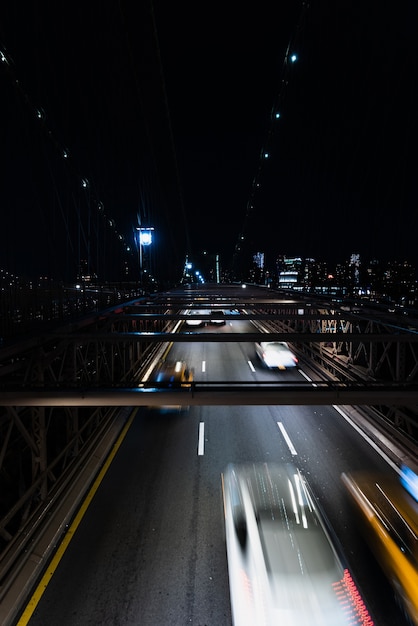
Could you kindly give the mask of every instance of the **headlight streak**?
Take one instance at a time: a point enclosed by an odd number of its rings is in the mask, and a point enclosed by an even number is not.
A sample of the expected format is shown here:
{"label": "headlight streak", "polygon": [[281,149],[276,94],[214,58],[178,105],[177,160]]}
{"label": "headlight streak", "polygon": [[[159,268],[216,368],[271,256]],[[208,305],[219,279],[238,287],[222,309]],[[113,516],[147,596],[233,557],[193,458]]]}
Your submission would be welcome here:
{"label": "headlight streak", "polygon": [[298,508],[295,495],[291,481],[290,482],[290,478],[288,481],[289,491],[291,497],[292,505],[295,516],[296,522],[299,526],[300,520]]}
{"label": "headlight streak", "polygon": [[291,529],[290,528],[289,519],[287,514],[287,510],[283,499],[282,498],[281,502],[283,513],[285,519],[286,525],[286,527],[289,532],[291,537],[292,543],[293,545],[293,538],[290,532]]}
{"label": "headlight streak", "polygon": [[364,491],[360,489],[358,485],[354,483],[354,482],[349,475],[343,473],[342,478],[343,482],[353,498],[359,505],[361,509],[369,522],[375,515],[379,518],[382,523],[382,525],[386,527],[386,525],[372,504],[369,500]]}
{"label": "headlight streak", "polygon": [[402,516],[394,505],[393,503],[383,490],[378,483],[375,483],[377,488],[391,508],[396,516],[398,517],[400,522],[405,526],[410,533],[411,533],[415,540],[417,540],[417,536],[414,532],[414,531],[407,522]]}
{"label": "headlight streak", "polygon": [[304,528],[308,528],[308,524],[304,508],[301,485],[301,480],[299,474],[295,474],[294,477],[298,495],[298,502],[301,508],[302,514],[302,523]]}

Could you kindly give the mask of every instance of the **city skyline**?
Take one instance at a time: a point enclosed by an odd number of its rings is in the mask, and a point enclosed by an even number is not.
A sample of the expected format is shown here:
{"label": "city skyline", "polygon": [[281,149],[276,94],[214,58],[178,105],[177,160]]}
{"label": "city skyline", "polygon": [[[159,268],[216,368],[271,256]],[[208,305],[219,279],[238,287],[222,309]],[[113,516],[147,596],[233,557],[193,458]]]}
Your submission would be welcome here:
{"label": "city skyline", "polygon": [[[370,280],[390,280],[402,274],[411,286],[411,293],[415,294],[415,287],[418,282],[417,267],[405,260],[398,260],[382,261],[376,258],[364,259],[359,253],[353,253],[342,262],[332,264],[323,259],[316,259],[300,255],[290,256],[279,254],[275,255],[272,263],[266,265],[264,253],[257,252],[249,256],[245,271],[239,276],[234,274],[229,266],[224,266],[220,255],[211,255],[204,252],[194,258],[186,257],[176,279],[170,284],[153,274],[145,261],[142,268],[144,273],[142,278],[149,282],[146,286],[161,289],[163,282],[166,289],[183,281],[187,266],[192,274],[196,274],[197,279],[206,282],[213,282],[248,281],[256,269],[260,270],[261,283],[267,277],[273,277],[277,284],[280,272],[290,268],[294,269],[303,268],[316,268],[315,276],[322,281],[342,281],[349,276],[350,268],[355,268],[360,279],[359,284],[365,287]],[[51,276],[43,275],[35,277],[16,275],[4,268],[0,268],[0,280],[3,284],[3,288],[17,284],[46,287],[50,284],[74,285],[78,283],[102,285],[111,284],[111,281],[101,281],[99,276],[88,274],[87,261],[81,262],[79,274],[73,280],[66,283],[58,282]],[[118,283],[140,287],[142,283],[140,279],[137,266],[131,274],[126,274],[123,280]]]}

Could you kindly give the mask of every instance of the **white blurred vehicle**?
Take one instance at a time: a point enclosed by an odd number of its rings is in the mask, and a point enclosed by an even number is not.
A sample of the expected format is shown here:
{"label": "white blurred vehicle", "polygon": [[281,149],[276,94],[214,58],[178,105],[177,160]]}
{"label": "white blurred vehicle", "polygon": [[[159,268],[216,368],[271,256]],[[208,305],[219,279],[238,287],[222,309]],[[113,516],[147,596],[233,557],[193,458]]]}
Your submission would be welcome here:
{"label": "white blurred vehicle", "polygon": [[255,463],[246,465],[228,465],[223,477],[226,542],[232,614],[234,626],[373,626],[373,621],[350,573],[344,562],[339,546],[317,504],[306,480],[295,466],[288,464]]}
{"label": "white blurred vehicle", "polygon": [[188,315],[186,319],[186,325],[189,326],[204,326],[207,322],[209,320],[205,320],[197,318],[196,315],[210,315],[211,312],[209,310],[197,309],[193,309],[189,310]]}
{"label": "white blurred vehicle", "polygon": [[269,341],[271,342],[255,342],[255,350],[258,357],[265,366],[269,368],[277,368],[281,370],[292,368],[297,366],[298,362],[297,358],[290,349],[286,342]]}

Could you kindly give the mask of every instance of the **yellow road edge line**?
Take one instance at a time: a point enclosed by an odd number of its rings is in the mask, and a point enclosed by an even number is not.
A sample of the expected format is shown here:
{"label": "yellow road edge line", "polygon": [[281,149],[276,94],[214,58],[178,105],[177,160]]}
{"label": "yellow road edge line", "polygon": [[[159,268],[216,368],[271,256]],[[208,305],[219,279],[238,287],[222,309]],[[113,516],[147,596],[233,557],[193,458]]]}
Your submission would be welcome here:
{"label": "yellow road edge line", "polygon": [[80,523],[112,462],[130,427],[138,409],[139,408],[135,408],[119,436],[115,444],[82,504],[72,523],[66,533],[49,565],[17,623],[16,626],[26,626],[47,587]]}

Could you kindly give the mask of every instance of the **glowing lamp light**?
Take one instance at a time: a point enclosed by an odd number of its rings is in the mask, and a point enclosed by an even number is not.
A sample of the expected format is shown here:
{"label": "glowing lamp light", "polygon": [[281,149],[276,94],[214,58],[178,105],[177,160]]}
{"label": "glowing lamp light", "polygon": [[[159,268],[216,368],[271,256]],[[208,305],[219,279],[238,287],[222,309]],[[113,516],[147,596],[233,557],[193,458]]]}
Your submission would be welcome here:
{"label": "glowing lamp light", "polygon": [[296,62],[297,58],[297,55],[296,54],[292,54],[290,58],[290,59],[292,63]]}
{"label": "glowing lamp light", "polygon": [[137,230],[139,230],[139,242],[141,246],[148,246],[152,244],[152,233],[153,229],[151,228],[146,228],[142,229],[142,228]]}

